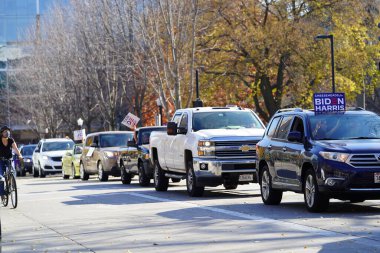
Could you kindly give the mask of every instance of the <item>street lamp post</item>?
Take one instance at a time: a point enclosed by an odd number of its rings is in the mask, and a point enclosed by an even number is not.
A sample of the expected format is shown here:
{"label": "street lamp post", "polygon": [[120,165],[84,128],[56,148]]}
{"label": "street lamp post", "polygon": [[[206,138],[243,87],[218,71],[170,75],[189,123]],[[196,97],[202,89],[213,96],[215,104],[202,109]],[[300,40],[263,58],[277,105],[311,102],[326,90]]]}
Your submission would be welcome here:
{"label": "street lamp post", "polygon": [[334,38],[332,34],[328,35],[318,35],[314,38],[317,40],[324,39],[330,39],[331,53],[331,59],[332,77],[332,92],[335,93],[335,78],[334,61]]}
{"label": "street lamp post", "polygon": [[159,97],[156,101],[157,106],[159,107],[159,111],[158,124],[160,126],[162,126],[162,104],[160,99]]}

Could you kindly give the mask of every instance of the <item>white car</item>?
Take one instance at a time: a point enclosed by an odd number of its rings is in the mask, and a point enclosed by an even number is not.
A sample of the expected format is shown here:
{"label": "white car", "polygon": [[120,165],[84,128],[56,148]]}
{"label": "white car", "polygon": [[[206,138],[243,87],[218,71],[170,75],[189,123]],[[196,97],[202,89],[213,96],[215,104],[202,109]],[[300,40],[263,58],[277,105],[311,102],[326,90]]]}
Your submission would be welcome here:
{"label": "white car", "polygon": [[61,173],[62,171],[61,161],[63,156],[67,151],[72,149],[74,143],[71,139],[63,138],[54,138],[50,139],[42,139],[38,144],[36,148],[33,153],[33,177],[44,177],[48,174],[52,174]]}

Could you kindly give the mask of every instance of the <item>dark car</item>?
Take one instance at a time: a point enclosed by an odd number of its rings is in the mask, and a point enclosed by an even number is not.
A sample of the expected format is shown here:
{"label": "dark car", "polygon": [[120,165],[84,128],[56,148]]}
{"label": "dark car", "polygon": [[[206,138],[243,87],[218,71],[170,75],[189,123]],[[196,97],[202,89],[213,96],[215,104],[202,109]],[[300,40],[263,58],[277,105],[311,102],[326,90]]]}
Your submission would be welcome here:
{"label": "dark car", "polygon": [[280,110],[272,118],[263,138],[256,146],[257,154],[257,175],[260,183],[262,200],[265,204],[274,205],[281,203],[283,191],[292,191],[304,194],[305,204],[308,210],[314,212],[323,211],[328,208],[330,198],[360,202],[370,199],[380,199],[380,118],[377,114],[358,108],[339,113],[331,114],[318,114],[311,110],[293,109]]}
{"label": "dark car", "polygon": [[14,162],[16,170],[18,176],[25,176],[26,174],[26,172],[32,173],[33,162],[32,158],[33,156],[33,152],[35,149],[37,145],[33,144],[28,144],[30,145],[25,145],[21,146],[20,151],[20,152],[23,157],[23,162],[22,162],[19,160],[17,155],[14,155]]}
{"label": "dark car", "polygon": [[[149,186],[150,181],[153,177],[153,166],[150,161],[149,156],[149,142],[150,136],[153,131],[166,131],[167,127],[143,127],[137,129],[135,133],[135,140],[128,143],[128,146],[137,148],[138,156],[138,162],[137,171],[130,167],[128,169],[126,166],[122,167],[127,172],[121,175],[126,175],[127,179],[123,181],[123,177],[122,179],[123,183],[130,183],[130,179],[135,175],[139,174],[139,184],[142,186]],[[125,165],[128,159],[129,159],[127,155],[123,154],[122,157]]]}

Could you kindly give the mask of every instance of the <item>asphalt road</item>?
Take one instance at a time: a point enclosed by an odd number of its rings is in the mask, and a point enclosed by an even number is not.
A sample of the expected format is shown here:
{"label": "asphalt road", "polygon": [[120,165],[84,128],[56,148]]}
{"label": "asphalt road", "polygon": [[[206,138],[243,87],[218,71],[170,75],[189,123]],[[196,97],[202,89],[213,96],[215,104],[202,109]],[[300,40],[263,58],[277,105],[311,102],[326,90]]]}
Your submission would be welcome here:
{"label": "asphalt road", "polygon": [[236,190],[228,191],[221,188],[208,188],[203,198],[191,198],[187,196],[184,182],[172,184],[167,192],[156,192],[152,186],[143,188],[139,187],[135,179],[131,185],[122,185],[120,181],[112,178],[109,182],[98,182],[95,178],[85,182],[78,180],[64,180],[58,177],[49,177],[42,179],[28,178],[18,178],[19,202],[17,209],[1,208],[2,235],[1,252],[183,252],[345,252],[380,252],[380,201],[369,201],[359,204],[353,204],[334,200],[326,214],[309,214],[304,207],[302,194],[285,193],[282,204],[278,206],[263,206],[257,184],[241,186]]}

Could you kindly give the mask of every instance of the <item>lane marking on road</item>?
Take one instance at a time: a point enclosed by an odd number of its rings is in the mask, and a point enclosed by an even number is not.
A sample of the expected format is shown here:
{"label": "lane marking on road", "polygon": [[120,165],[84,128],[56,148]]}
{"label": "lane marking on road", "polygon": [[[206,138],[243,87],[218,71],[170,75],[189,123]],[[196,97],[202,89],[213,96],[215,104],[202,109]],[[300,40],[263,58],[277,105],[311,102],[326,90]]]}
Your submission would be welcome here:
{"label": "lane marking on road", "polygon": [[373,239],[363,237],[355,236],[348,234],[340,232],[336,232],[319,228],[312,227],[291,222],[278,220],[255,215],[247,214],[214,207],[205,206],[196,203],[179,201],[175,200],[158,197],[153,196],[139,193],[125,192],[127,194],[133,196],[157,201],[162,202],[173,202],[180,206],[195,208],[211,211],[217,213],[224,214],[230,216],[254,221],[264,223],[270,223],[271,225],[283,227],[287,229],[291,229],[315,235],[326,237],[339,237],[345,240],[351,240],[356,243],[363,245],[375,247],[380,248],[380,241]]}

